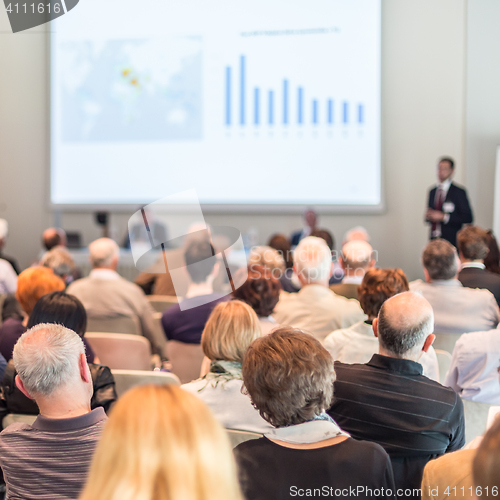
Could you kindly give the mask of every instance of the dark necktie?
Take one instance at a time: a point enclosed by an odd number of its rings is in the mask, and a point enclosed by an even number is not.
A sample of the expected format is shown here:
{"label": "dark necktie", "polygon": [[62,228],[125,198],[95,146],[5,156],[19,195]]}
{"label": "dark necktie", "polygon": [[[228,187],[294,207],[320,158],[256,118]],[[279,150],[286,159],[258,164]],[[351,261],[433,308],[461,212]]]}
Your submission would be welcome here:
{"label": "dark necktie", "polygon": [[[444,190],[440,187],[439,187],[436,192],[434,203],[434,209],[441,212],[443,204],[445,196]],[[434,222],[433,224],[432,222],[432,232],[436,231],[437,227],[438,227],[438,223]]]}

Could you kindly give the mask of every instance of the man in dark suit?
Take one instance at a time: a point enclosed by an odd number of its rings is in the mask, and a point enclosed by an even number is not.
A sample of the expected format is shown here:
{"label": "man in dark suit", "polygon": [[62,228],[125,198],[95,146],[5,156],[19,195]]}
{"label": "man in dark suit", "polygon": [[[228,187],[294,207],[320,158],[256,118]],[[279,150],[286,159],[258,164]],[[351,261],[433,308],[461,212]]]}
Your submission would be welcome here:
{"label": "man in dark suit", "polygon": [[456,246],[456,238],[457,232],[461,229],[463,224],[473,223],[473,217],[467,196],[466,191],[452,182],[452,178],[454,171],[454,162],[451,158],[443,157],[438,164],[438,185],[429,192],[428,207],[426,214],[426,221],[431,224],[430,239],[441,238],[446,240]]}
{"label": "man in dark suit", "polygon": [[487,289],[494,295],[497,302],[500,306],[500,275],[490,272],[485,269],[484,260],[489,251],[488,244],[488,235],[487,231],[475,226],[467,226],[459,231],[457,235],[457,240],[460,259],[462,263],[461,270],[457,276],[462,285],[469,288],[474,288]]}
{"label": "man in dark suit", "polygon": [[292,234],[290,241],[292,248],[297,246],[302,239],[311,235],[312,232],[316,229],[317,225],[317,214],[313,209],[309,209],[304,212],[303,219],[304,217],[305,226],[303,229]]}

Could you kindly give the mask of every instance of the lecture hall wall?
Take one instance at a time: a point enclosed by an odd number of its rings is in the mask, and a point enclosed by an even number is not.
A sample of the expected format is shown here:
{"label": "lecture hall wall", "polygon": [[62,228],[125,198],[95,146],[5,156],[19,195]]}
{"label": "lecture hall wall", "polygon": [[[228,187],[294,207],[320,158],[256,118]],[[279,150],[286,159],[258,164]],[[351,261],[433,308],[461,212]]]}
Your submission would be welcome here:
{"label": "lecture hall wall", "polygon": [[[383,0],[382,31],[382,143],[386,212],[380,215],[351,215],[321,216],[321,225],[333,231],[339,244],[345,231],[355,225],[363,225],[370,231],[374,248],[379,252],[379,266],[395,266],[403,268],[411,279],[421,277],[420,254],[426,242],[427,230],[423,222],[427,189],[435,180],[435,159],[444,153],[457,159],[457,181],[467,185],[478,224],[489,228],[492,223],[493,184],[496,145],[500,142],[500,65],[500,2],[493,0]],[[6,250],[19,258],[23,266],[29,265],[40,252],[40,235],[43,229],[53,223],[55,217],[48,207],[49,156],[48,53],[47,28],[36,29],[24,34],[10,35],[6,12],[0,8],[0,216],[10,222],[10,236]],[[261,244],[275,231],[291,232],[301,226],[301,217],[296,214],[270,216],[213,214],[208,218],[212,223],[236,226],[243,232],[253,231]],[[61,215],[64,228],[81,231],[85,245],[100,235],[100,230],[95,224],[91,213],[65,213]],[[120,236],[125,232],[128,213],[118,213],[111,216],[111,225]]]}

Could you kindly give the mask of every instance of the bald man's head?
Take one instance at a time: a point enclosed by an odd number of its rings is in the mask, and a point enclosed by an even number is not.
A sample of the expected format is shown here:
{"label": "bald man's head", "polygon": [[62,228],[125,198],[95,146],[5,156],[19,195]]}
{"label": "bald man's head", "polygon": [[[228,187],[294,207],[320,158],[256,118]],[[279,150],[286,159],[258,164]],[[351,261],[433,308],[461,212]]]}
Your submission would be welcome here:
{"label": "bald man's head", "polygon": [[60,228],[48,228],[43,232],[42,239],[44,247],[49,251],[53,248],[60,246],[66,246],[67,242],[66,238],[66,234],[64,230]]}
{"label": "bald man's head", "polygon": [[[388,299],[382,306],[378,317],[377,330],[380,346],[394,357],[410,359],[419,358],[427,339],[432,334],[434,327],[434,317],[433,310],[429,302],[420,294],[413,292],[404,292]],[[433,342],[431,338],[429,345]]]}
{"label": "bald man's head", "polygon": [[342,248],[342,266],[346,269],[356,270],[357,269],[367,270],[374,266],[373,250],[372,246],[368,242],[360,240],[357,240],[346,243]]}

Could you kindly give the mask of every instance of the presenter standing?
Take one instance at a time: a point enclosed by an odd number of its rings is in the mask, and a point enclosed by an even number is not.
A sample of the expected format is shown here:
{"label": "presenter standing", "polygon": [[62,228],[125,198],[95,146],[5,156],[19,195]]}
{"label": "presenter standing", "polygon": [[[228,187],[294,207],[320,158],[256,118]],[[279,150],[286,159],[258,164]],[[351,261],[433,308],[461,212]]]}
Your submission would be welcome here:
{"label": "presenter standing", "polygon": [[437,186],[430,190],[426,215],[426,220],[430,225],[430,239],[443,238],[456,246],[456,238],[457,232],[461,229],[463,224],[468,224],[473,222],[473,217],[465,189],[458,186],[452,182],[452,177],[454,173],[454,161],[450,158],[444,157],[439,160],[437,171],[438,182]]}

